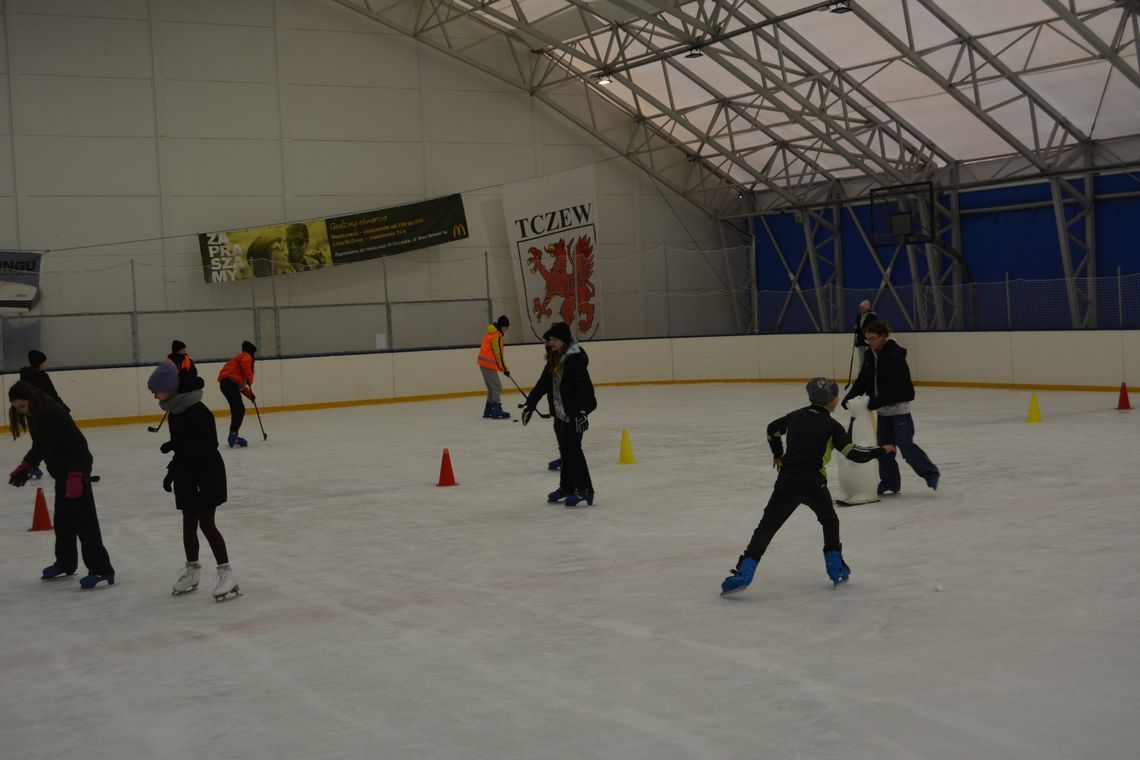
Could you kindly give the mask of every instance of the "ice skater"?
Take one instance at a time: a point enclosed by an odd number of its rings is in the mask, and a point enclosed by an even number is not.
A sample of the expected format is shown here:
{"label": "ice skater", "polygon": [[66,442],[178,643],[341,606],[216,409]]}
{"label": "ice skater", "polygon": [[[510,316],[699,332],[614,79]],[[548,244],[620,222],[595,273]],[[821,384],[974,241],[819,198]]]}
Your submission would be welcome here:
{"label": "ice skater", "polygon": [[[907,351],[890,338],[890,327],[884,320],[867,323],[864,333],[870,349],[855,382],[843,399],[844,409],[850,399],[865,394],[869,396],[867,409],[877,411],[876,441],[880,444],[892,444],[897,447],[904,459],[932,490],[937,490],[941,473],[921,447],[914,442],[914,425],[910,410],[910,403],[916,396],[906,358]],[[878,495],[901,493],[901,476],[896,458],[893,454],[879,459],[879,482],[877,488]]]}
{"label": "ice skater", "polygon": [[11,406],[9,414],[11,434],[18,440],[22,430],[30,432],[32,446],[19,465],[10,475],[9,485],[22,487],[42,460],[55,483],[54,520],[55,542],[55,562],[42,570],[42,579],[47,580],[73,575],[78,567],[76,539],[80,542],[87,573],[80,581],[80,587],[86,591],[101,584],[114,585],[115,573],[103,541],[90,482],[93,458],[85,438],[63,406],[25,381],[18,381],[7,391]]}
{"label": "ice skater", "polygon": [[494,323],[487,325],[480,347],[477,362],[487,389],[487,394],[483,417],[487,419],[509,419],[511,414],[502,409],[501,400],[502,383],[497,375],[501,372],[510,379],[511,374],[505,359],[503,348],[503,340],[510,325],[507,315],[501,315]]}
{"label": "ice skater", "polygon": [[[894,451],[894,447],[889,445],[867,448],[854,446],[844,427],[830,416],[839,402],[837,384],[829,378],[817,377],[808,382],[806,387],[810,404],[773,421],[767,426],[767,440],[773,455],[773,466],[779,473],[770,499],[747,547],[728,577],[722,583],[721,597],[744,591],[751,582],[759,562],[773,537],[800,504],[806,504],[815,514],[823,530],[823,550],[826,572],[835,587],[847,581],[852,572],[843,559],[839,522],[827,484],[826,466],[833,448],[853,462],[866,462]],[[786,452],[783,439],[786,435],[787,441]]]}
{"label": "ice skater", "polygon": [[568,324],[560,322],[553,325],[548,332],[552,355],[528,398],[522,414],[523,425],[527,424],[542,397],[549,394],[553,407],[554,427],[562,462],[559,487],[548,495],[548,502],[555,503],[562,501],[567,507],[574,507],[584,501],[588,505],[593,506],[595,494],[587,463],[582,448],[583,435],[589,427],[588,415],[596,409],[597,403],[593,385],[588,370],[588,356],[578,343],[573,340]]}
{"label": "ice skater", "polygon": [[183,572],[173,585],[172,594],[178,596],[198,588],[201,571],[198,530],[205,536],[217,563],[217,581],[212,595],[219,601],[231,594],[239,595],[239,587],[230,564],[225,540],[216,524],[216,509],[227,500],[227,480],[224,462],[219,452],[215,421],[212,413],[202,402],[204,381],[188,372],[180,372],[173,362],[165,361],[151,373],[147,386],[169,417],[170,439],[159,447],[162,453],[174,452],[162,484],[165,491],[174,493],[176,508],[182,512],[182,534],[186,563]]}
{"label": "ice skater", "polygon": [[241,352],[228,360],[218,375],[219,387],[229,406],[231,415],[227,444],[230,448],[248,446],[248,441],[238,435],[245,415],[245,405],[240,396],[244,396],[254,403],[256,399],[252,386],[254,379],[254,364],[257,348],[250,341],[243,341]]}

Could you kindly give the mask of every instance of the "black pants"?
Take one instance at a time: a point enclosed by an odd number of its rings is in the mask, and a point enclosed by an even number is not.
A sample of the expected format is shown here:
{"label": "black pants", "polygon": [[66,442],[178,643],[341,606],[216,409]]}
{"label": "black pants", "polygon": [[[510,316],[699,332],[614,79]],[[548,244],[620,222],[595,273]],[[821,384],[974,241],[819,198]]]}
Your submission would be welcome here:
{"label": "black pants", "polygon": [[62,570],[68,573],[74,572],[78,569],[77,537],[81,545],[83,561],[89,572],[96,575],[106,575],[114,572],[107,551],[104,547],[90,483],[85,480],[83,492],[78,499],[67,499],[65,494],[67,477],[55,481],[54,517],[55,523],[55,564]]}
{"label": "black pants", "polygon": [[237,383],[232,380],[227,378],[219,382],[220,389],[229,404],[231,415],[230,432],[236,433],[240,431],[240,428],[245,415],[245,408],[240,389]]}
{"label": "black pants", "polygon": [[564,422],[555,417],[554,428],[562,460],[562,468],[560,472],[560,488],[563,492],[582,494],[593,491],[592,482],[582,447],[583,434],[576,430],[574,422]]}
{"label": "black pants", "polygon": [[827,487],[826,479],[819,473],[797,473],[781,472],[777,479],[773,492],[744,555],[759,561],[774,536],[800,504],[806,504],[815,513],[823,531],[824,551],[841,550],[838,518],[834,509],[832,497]]}

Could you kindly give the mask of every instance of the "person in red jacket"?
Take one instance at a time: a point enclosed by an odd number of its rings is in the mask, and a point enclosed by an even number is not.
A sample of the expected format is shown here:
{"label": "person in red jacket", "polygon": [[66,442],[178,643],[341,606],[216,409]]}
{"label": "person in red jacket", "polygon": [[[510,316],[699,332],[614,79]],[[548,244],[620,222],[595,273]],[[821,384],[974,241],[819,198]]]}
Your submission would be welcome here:
{"label": "person in red jacket", "polygon": [[249,441],[239,436],[240,428],[245,415],[245,406],[240,396],[244,396],[252,401],[256,398],[251,386],[254,379],[254,359],[257,349],[250,341],[242,341],[242,352],[229,359],[218,375],[219,388],[229,404],[231,415],[230,429],[227,441],[229,447],[246,447]]}

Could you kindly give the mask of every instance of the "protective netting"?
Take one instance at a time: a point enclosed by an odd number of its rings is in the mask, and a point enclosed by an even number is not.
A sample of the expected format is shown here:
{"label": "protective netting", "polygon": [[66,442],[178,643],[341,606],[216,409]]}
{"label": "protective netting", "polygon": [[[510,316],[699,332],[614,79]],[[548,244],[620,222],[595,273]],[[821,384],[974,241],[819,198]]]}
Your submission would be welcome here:
{"label": "protective netting", "polygon": [[[486,324],[502,313],[516,321],[509,340],[515,344],[537,340],[525,328],[527,303],[516,294],[515,261],[505,252],[492,253],[467,251],[421,252],[317,272],[278,273],[226,284],[205,284],[200,263],[188,255],[164,265],[152,259],[81,267],[73,259],[45,269],[40,282],[41,301],[29,312],[9,305],[0,321],[0,354],[5,372],[24,366],[28,349],[44,350],[54,368],[144,364],[162,359],[174,338],[185,342],[198,361],[223,360],[237,351],[242,339],[256,342],[262,355],[283,357],[470,346],[477,345]],[[875,313],[898,331],[968,331],[1110,329],[1140,329],[1140,274],[1070,280],[1015,280],[934,287],[914,283],[873,289],[824,288],[787,291],[755,291],[751,248],[699,249],[660,245],[647,251],[615,245],[597,260],[594,302],[598,324],[593,340],[718,335],[846,332],[851,330],[860,301],[869,300]]]}

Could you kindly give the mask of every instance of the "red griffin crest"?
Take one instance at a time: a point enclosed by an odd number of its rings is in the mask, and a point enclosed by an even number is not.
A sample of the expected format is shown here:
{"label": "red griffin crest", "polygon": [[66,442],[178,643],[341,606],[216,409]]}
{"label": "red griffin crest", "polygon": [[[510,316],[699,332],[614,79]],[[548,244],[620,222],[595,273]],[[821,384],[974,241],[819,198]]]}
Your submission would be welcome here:
{"label": "red griffin crest", "polygon": [[[560,238],[557,242],[547,244],[544,249],[530,247],[528,261],[531,273],[539,273],[545,281],[544,298],[533,297],[532,309],[536,317],[540,319],[553,313],[549,306],[555,295],[564,298],[558,313],[566,324],[571,324],[576,314],[582,316],[578,323],[578,330],[588,333],[594,321],[595,307],[590,301],[596,293],[592,279],[594,262],[592,241],[587,234],[574,241],[573,272],[567,270],[571,259],[566,241]],[[554,258],[552,266],[548,269],[541,263],[545,253]]]}

